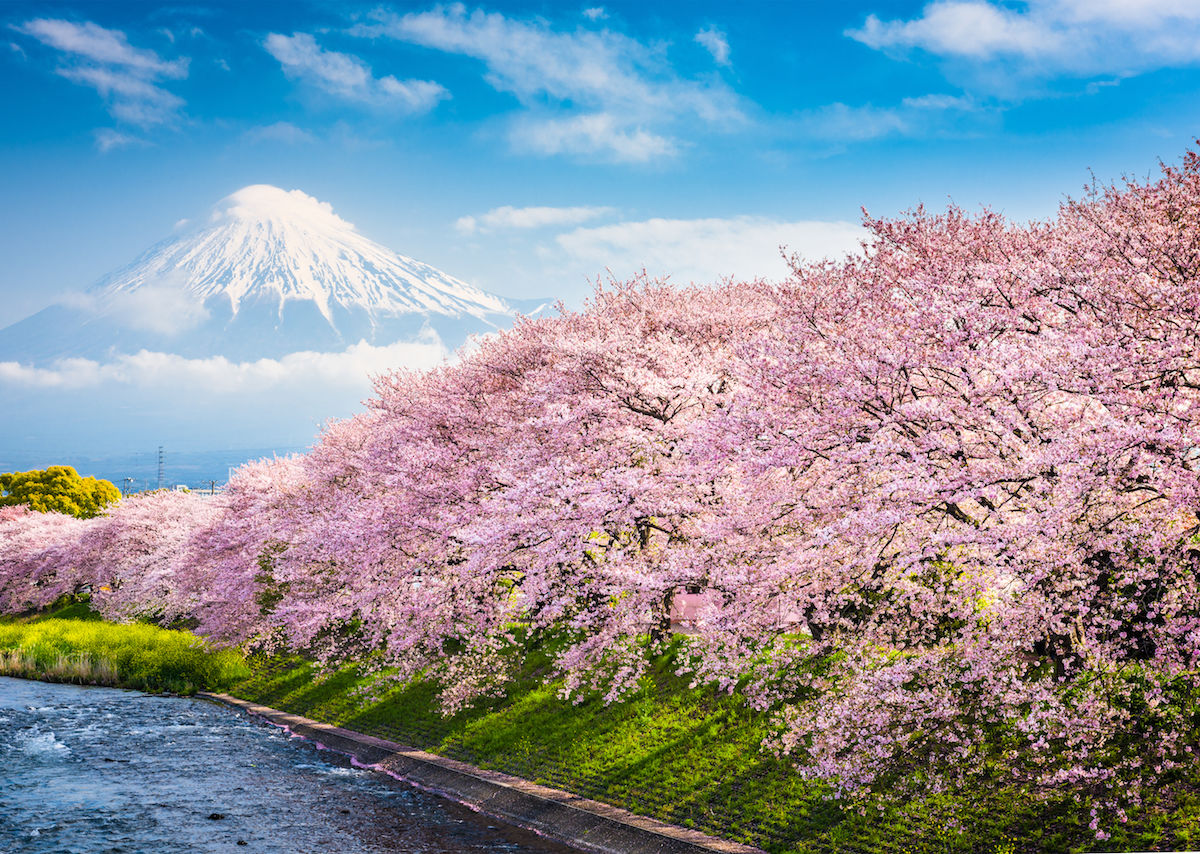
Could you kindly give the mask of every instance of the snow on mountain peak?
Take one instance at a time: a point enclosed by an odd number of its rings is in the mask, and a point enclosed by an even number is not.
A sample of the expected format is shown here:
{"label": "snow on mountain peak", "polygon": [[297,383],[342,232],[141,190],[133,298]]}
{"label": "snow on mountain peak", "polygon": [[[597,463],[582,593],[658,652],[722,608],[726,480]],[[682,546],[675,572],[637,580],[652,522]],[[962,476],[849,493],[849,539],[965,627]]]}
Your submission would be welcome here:
{"label": "snow on mountain peak", "polygon": [[299,351],[340,352],[362,341],[377,347],[432,337],[453,349],[469,336],[510,325],[518,310],[507,301],[370,240],[334,212],[332,206],[300,191],[259,184],[244,187],[219,201],[208,214],[179,224],[179,230],[89,289],[0,331],[0,361],[10,358],[43,362],[68,357],[107,358],[113,353],[157,352],[204,358],[218,355],[243,361],[278,357]]}
{"label": "snow on mountain peak", "polygon": [[397,253],[360,235],[352,224],[335,214],[331,205],[300,191],[259,184],[245,187],[217,202],[207,220],[151,248],[133,263],[105,277],[93,289],[104,301],[117,306],[131,293],[166,288],[218,312],[237,316],[244,305],[254,302],[260,310],[272,304],[281,323],[288,304],[311,306],[339,334],[346,332],[337,318],[340,311],[363,313],[373,323],[384,317],[411,315],[486,318],[493,315],[512,316],[513,310],[505,301],[446,274],[429,265]]}
{"label": "snow on mountain peak", "polygon": [[210,220],[214,224],[228,219],[259,221],[269,220],[286,221],[298,224],[303,223],[317,229],[354,231],[354,226],[334,213],[331,204],[319,200],[299,190],[285,190],[271,185],[255,184],[243,188],[221,200],[214,208]]}

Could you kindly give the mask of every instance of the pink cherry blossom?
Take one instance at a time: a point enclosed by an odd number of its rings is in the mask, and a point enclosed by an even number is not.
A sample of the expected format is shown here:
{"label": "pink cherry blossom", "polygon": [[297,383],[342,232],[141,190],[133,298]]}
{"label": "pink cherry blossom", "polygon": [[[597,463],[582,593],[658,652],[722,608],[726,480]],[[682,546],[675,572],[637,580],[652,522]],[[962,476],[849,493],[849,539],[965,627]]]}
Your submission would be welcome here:
{"label": "pink cherry blossom", "polygon": [[860,256],[812,265],[792,258],[787,280],[681,287],[642,278],[601,287],[581,310],[522,320],[432,371],[383,374],[363,414],[328,425],[308,454],[247,464],[214,500],[160,494],[128,498],[94,521],[0,509],[0,610],[20,611],[87,588],[108,617],[189,618],[216,642],[301,651],[324,662],[367,661],[398,678],[438,680],[447,710],[502,690],[523,653],[551,638],[563,694],[619,699],[640,684],[648,653],[670,639],[673,614],[687,628],[679,669],[775,713],[779,729],[767,748],[792,757],[799,773],[850,799],[916,797],[1004,778],[1040,797],[1069,792],[1119,820],[1190,759],[1195,736],[1200,609],[1200,157],[1195,150],[1155,181],[1094,188],[1046,222],[1011,224],[995,213],[915,211],[899,219],[865,219],[871,235]]}

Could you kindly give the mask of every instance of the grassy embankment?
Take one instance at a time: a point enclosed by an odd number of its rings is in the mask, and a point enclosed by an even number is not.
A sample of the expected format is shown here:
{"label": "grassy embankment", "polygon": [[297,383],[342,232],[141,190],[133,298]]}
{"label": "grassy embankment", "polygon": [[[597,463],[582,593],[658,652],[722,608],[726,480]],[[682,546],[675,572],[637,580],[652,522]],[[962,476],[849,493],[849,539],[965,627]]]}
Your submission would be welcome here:
{"label": "grassy embankment", "polygon": [[677,675],[674,659],[664,655],[633,699],[606,707],[598,698],[576,705],[558,698],[556,685],[541,685],[540,672],[549,661],[533,659],[504,696],[445,719],[436,710],[436,689],[427,683],[381,689],[352,666],[321,675],[299,658],[252,662],[255,675],[231,688],[231,693],[263,704],[550,785],[674,823],[778,852],[1038,852],[1164,850],[1193,848],[1200,835],[1200,774],[1174,787],[1176,800],[1167,811],[1132,816],[1128,825],[1106,828],[1114,837],[1101,844],[1086,827],[1088,809],[1071,802],[1034,803],[1027,794],[996,781],[976,792],[864,814],[827,799],[823,787],[803,781],[788,762],[764,753],[760,745],[772,732],[773,714],[754,711],[738,699],[709,688],[692,688]]}
{"label": "grassy embankment", "polygon": [[[353,667],[322,674],[301,658],[251,660],[252,674],[235,654],[198,651],[193,636],[142,625],[115,626],[86,620],[86,608],[18,623],[0,623],[0,650],[17,649],[29,666],[20,675],[174,690],[191,686],[223,688],[239,697],[530,779],[723,837],[753,844],[774,852],[1044,852],[1187,849],[1200,834],[1200,778],[1177,781],[1175,802],[1169,811],[1133,816],[1128,826],[1109,828],[1114,838],[1099,844],[1085,826],[1086,808],[1067,802],[1036,804],[1018,790],[983,785],[974,793],[861,815],[825,798],[822,787],[802,781],[789,764],[761,751],[761,744],[772,732],[772,714],[754,711],[734,697],[687,685],[669,655],[658,660],[639,692],[626,702],[606,706],[596,698],[576,705],[558,698],[556,685],[540,684],[548,659],[534,655],[505,695],[448,718],[439,715],[433,685],[382,686]],[[0,652],[0,662],[13,662],[11,653]],[[112,672],[114,681],[92,678]]]}
{"label": "grassy embankment", "polygon": [[0,621],[0,675],[60,682],[131,688],[145,691],[190,694],[198,690],[221,690],[251,674],[241,654],[230,650],[209,650],[200,639],[190,634],[138,623],[123,625],[103,622],[80,601],[30,618]]}

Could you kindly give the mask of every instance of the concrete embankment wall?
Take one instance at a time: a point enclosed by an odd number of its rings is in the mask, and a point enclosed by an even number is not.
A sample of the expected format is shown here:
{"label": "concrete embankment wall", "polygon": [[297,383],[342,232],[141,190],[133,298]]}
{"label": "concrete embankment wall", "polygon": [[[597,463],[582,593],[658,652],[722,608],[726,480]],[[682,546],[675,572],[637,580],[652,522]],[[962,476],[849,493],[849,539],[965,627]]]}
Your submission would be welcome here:
{"label": "concrete embankment wall", "polygon": [[229,704],[334,750],[349,755],[359,763],[384,772],[420,788],[462,803],[487,815],[588,852],[599,854],[699,854],[706,851],[727,854],[764,854],[760,850],[640,816],[615,807],[494,771],[488,770],[253,703],[224,694],[201,693],[203,697]]}

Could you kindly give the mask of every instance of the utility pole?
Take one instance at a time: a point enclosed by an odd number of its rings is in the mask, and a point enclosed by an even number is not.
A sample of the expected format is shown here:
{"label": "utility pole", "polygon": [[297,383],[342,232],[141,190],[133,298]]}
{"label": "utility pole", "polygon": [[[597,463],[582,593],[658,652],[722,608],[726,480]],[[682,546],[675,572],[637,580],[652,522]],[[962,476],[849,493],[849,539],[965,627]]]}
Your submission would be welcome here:
{"label": "utility pole", "polygon": [[164,489],[165,461],[164,447],[160,445],[158,449],[157,489]]}
{"label": "utility pole", "polygon": [[123,478],[123,495],[128,497],[130,488],[135,479],[131,476],[127,476]]}
{"label": "utility pole", "polygon": [[202,483],[207,482],[210,486],[210,495],[215,494],[215,480],[209,480],[205,481],[201,481]]}

